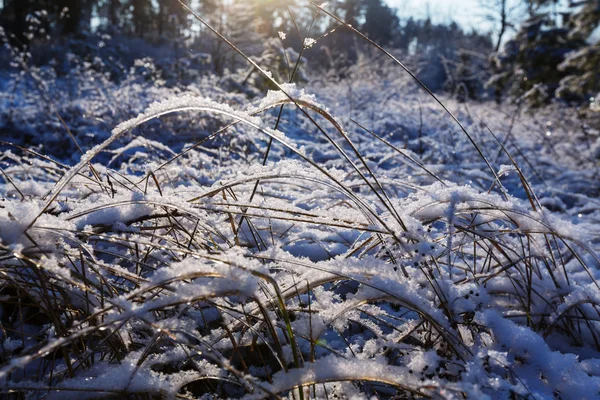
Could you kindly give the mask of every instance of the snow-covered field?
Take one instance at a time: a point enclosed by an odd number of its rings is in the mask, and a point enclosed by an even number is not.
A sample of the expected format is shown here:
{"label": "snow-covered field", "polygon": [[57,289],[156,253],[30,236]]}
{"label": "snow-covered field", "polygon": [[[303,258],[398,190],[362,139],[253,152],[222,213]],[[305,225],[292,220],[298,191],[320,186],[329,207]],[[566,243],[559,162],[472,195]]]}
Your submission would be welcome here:
{"label": "snow-covered field", "polygon": [[465,130],[396,65],[359,63],[343,76],[313,76],[306,85],[286,85],[266,95],[236,74],[225,77],[188,76],[189,85],[166,85],[150,60],[142,60],[117,84],[102,72],[106,66],[81,63],[65,78],[48,69],[2,75],[1,86],[0,168],[0,289],[1,395],[28,398],[164,397],[197,398],[301,398],[600,399],[600,138],[598,116],[582,120],[576,110],[554,107],[530,113],[512,106],[441,99]]}

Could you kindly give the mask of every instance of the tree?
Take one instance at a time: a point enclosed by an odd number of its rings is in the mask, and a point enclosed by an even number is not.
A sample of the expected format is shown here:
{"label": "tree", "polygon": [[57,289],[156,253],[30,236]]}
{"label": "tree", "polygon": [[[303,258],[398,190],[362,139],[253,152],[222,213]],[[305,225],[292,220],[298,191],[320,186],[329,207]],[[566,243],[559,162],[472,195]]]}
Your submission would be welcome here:
{"label": "tree", "polygon": [[134,32],[137,36],[142,37],[149,31],[153,22],[153,9],[151,0],[129,0],[132,8],[132,23]]}
{"label": "tree", "polygon": [[31,1],[27,0],[5,0],[4,7],[0,15],[3,27],[8,31],[13,34],[22,42],[26,42],[26,38],[25,34],[26,28],[26,17],[31,11],[33,6]]}
{"label": "tree", "polygon": [[508,93],[519,99],[527,100],[530,104],[541,104],[557,98],[570,102],[587,102],[600,91],[600,73],[598,67],[600,63],[600,44],[598,38],[594,39],[593,32],[600,28],[600,0],[583,0],[570,3],[570,10],[559,14],[556,10],[557,0],[532,0],[527,2],[528,8],[535,10],[536,15],[524,23],[513,39],[506,43],[504,50],[492,56],[494,75],[488,83],[495,88],[499,100],[503,94]]}
{"label": "tree", "polygon": [[0,13],[0,21],[6,30],[15,35],[19,43],[26,44],[29,40],[28,34],[29,24],[27,19],[29,15],[35,15],[36,12],[43,12],[47,17],[47,23],[44,27],[47,34],[57,33],[59,34],[70,35],[74,34],[89,26],[89,21],[91,17],[94,4],[91,0],[5,0],[4,5]]}
{"label": "tree", "polygon": [[121,5],[119,0],[109,0],[108,4],[109,20],[110,26],[111,28],[116,30],[119,26],[119,19],[118,17],[119,9]]}
{"label": "tree", "polygon": [[157,2],[157,32],[159,36],[166,34],[173,36],[177,36],[189,26],[187,10],[182,7],[178,0],[162,0]]}
{"label": "tree", "polygon": [[518,6],[515,4],[510,4],[509,0],[481,0],[480,4],[487,12],[482,16],[485,20],[495,25],[497,33],[494,49],[494,53],[500,50],[504,37],[510,30],[515,28],[514,21],[516,19],[516,15],[518,11]]}
{"label": "tree", "polygon": [[60,0],[55,2],[60,13],[63,34],[71,35],[79,32],[80,26],[84,12],[84,6],[88,5],[88,3],[81,0]]}
{"label": "tree", "polygon": [[[261,33],[261,25],[256,16],[256,11],[251,3],[246,0],[233,0],[227,9],[227,18],[225,31],[229,39],[240,49],[247,55],[256,56],[261,54],[263,50],[263,44],[267,37]],[[237,53],[227,49],[229,53],[230,63],[230,68],[233,72],[238,67],[247,65],[246,61],[241,59]]]}
{"label": "tree", "polygon": [[574,40],[578,40],[586,43],[581,48],[567,55],[565,59],[557,68],[567,75],[560,81],[560,86],[557,91],[557,96],[569,101],[588,102],[593,103],[593,97],[600,92],[600,38],[591,36],[600,28],[600,0],[588,0],[574,3],[571,6],[579,8],[572,14],[567,16],[566,24],[569,29],[569,37]]}
{"label": "tree", "polygon": [[364,0],[364,22],[361,27],[362,32],[366,34],[371,39],[377,43],[382,44],[390,44],[397,36],[399,32],[399,19],[394,10],[384,4],[382,0]]}
{"label": "tree", "polygon": [[[565,27],[559,26],[555,13],[543,12],[543,8],[537,8],[541,12],[525,22],[518,31],[514,38],[507,42],[502,51],[492,56],[492,68],[493,76],[488,82],[488,86],[494,87],[497,102],[507,93],[517,99],[526,101],[531,105],[540,105],[549,101],[554,97],[560,82],[566,75],[565,71],[559,70],[558,66],[564,61],[567,54],[582,47],[585,43],[581,38],[573,37]],[[538,7],[544,4],[538,2]],[[545,5],[551,3],[546,0]]]}

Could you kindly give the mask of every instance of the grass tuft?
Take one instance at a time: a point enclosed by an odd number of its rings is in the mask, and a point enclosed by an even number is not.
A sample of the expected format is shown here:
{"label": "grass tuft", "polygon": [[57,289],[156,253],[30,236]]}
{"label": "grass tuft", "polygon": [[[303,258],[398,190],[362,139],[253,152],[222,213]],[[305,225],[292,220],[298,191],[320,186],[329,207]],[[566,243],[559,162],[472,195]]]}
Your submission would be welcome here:
{"label": "grass tuft", "polygon": [[[411,83],[404,80],[386,94],[391,105],[367,104],[352,116],[336,115],[334,103],[346,101],[336,82],[327,87],[333,111],[293,84],[304,46],[286,85],[278,82],[261,66],[200,17],[193,14],[277,88],[257,102],[239,107],[189,94],[154,103],[136,117],[118,125],[103,141],[87,150],[72,167],[28,147],[2,140],[0,223],[0,330],[2,339],[0,394],[14,398],[110,397],[115,398],[335,398],[352,396],[386,398],[591,398],[600,395],[600,376],[592,365],[600,351],[600,287],[597,281],[599,236],[588,225],[566,222],[565,214],[545,208],[532,167],[530,141],[519,147],[498,135],[481,118],[465,124],[399,60],[352,27],[347,28],[392,59],[433,98],[429,103],[409,92]],[[144,137],[142,129],[154,123],[180,123],[178,119],[211,121],[218,127],[184,147],[164,145]],[[369,127],[368,110],[399,118],[393,101],[414,97],[417,129],[405,141]],[[359,70],[374,88],[396,74]],[[448,114],[431,125],[422,116],[437,104]],[[584,203],[573,201],[572,210],[585,206],[594,216],[600,208],[581,194]],[[326,14],[342,27],[347,25],[322,6],[316,6],[319,15]],[[552,166],[538,170],[551,178]],[[484,155],[499,152],[493,163]],[[454,134],[455,122],[463,136]],[[142,154],[129,149],[143,147]],[[571,378],[563,379],[567,367]]]}

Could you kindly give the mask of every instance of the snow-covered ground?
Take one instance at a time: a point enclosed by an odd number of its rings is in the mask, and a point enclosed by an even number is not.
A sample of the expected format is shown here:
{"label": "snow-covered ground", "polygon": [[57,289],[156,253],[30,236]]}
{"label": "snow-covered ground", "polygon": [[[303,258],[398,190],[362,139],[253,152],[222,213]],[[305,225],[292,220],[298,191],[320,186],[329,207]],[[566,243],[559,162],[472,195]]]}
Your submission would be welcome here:
{"label": "snow-covered ground", "polygon": [[143,60],[119,84],[105,76],[102,65],[82,64],[70,76],[59,77],[50,69],[3,75],[1,100],[0,261],[1,345],[0,392],[22,393],[25,398],[88,398],[147,394],[188,398],[224,398],[228,397],[351,398],[594,399],[600,397],[600,260],[600,138],[598,118],[582,119],[576,110],[556,107],[530,112],[511,106],[440,99],[464,128],[396,66],[355,65],[343,76],[314,76],[303,86],[287,85],[263,95],[241,75],[188,77],[190,85],[164,85],[150,60]]}

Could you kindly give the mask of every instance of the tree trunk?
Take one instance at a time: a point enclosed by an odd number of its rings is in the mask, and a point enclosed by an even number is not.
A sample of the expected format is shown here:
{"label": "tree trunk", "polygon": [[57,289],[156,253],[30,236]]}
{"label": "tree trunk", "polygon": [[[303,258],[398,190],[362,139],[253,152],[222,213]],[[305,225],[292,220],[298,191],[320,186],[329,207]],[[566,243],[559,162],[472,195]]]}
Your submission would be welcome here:
{"label": "tree trunk", "polygon": [[158,33],[159,37],[162,37],[164,28],[165,10],[164,11],[165,7],[164,5],[160,0],[158,3]]}
{"label": "tree trunk", "polygon": [[118,10],[119,0],[110,0],[109,4],[108,13],[109,23],[112,30],[117,30],[117,29],[119,25],[119,21],[117,15]]}
{"label": "tree trunk", "polygon": [[499,51],[501,46],[503,37],[507,30],[509,24],[508,20],[507,1],[505,0],[501,0],[500,21],[500,30],[498,34],[497,42],[495,48],[495,52]]}

